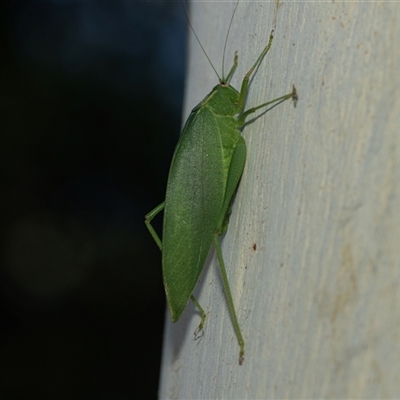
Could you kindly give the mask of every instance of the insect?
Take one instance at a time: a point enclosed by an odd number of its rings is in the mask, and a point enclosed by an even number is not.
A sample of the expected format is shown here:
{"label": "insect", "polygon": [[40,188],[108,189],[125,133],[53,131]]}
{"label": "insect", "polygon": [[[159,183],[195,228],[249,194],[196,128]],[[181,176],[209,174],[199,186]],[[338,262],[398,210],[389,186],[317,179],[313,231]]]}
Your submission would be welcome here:
{"label": "insect", "polygon": [[[202,331],[206,317],[205,312],[192,294],[211,248],[215,247],[225,293],[239,347],[239,365],[244,361],[245,345],[237,317],[219,241],[219,236],[223,235],[227,229],[234,197],[245,165],[246,155],[246,147],[241,131],[247,118],[261,108],[292,98],[296,104],[298,97],[294,85],[291,93],[246,110],[244,108],[249,86],[249,80],[253,72],[260,64],[271,47],[273,36],[272,30],[268,43],[243,79],[240,92],[229,84],[238,64],[238,57],[236,52],[233,64],[227,76],[218,77],[220,81],[212,90],[192,111],[187,120],[175,149],[169,172],[165,200],[145,216],[145,223],[150,233],[162,252],[162,269],[164,286],[172,322],[178,321],[185,309],[190,298],[202,317],[195,334]],[[152,219],[164,209],[162,241],[151,224]],[[237,3],[229,27],[227,37],[237,7]]]}

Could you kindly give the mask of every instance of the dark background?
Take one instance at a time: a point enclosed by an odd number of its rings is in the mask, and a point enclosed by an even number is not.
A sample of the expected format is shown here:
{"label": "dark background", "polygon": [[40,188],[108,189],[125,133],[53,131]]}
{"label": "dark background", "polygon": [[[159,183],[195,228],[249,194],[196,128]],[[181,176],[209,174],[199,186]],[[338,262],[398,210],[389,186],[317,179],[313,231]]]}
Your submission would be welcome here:
{"label": "dark background", "polygon": [[184,75],[186,19],[181,2],[101,1],[5,1],[0,4],[0,122],[0,180],[1,186],[0,263],[0,399],[153,399],[157,396],[165,307],[161,276],[160,253],[144,226],[144,215],[163,200],[170,159],[179,134]]}

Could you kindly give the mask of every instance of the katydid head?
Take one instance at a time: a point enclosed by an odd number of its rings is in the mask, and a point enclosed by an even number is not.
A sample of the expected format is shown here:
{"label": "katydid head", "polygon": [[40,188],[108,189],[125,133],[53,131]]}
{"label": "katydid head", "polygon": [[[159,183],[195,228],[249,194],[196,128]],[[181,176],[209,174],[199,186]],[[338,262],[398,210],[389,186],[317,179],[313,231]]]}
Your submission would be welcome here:
{"label": "katydid head", "polygon": [[227,83],[220,83],[214,87],[207,103],[207,107],[215,112],[218,116],[231,116],[236,115],[240,113],[239,100],[239,92],[233,87]]}

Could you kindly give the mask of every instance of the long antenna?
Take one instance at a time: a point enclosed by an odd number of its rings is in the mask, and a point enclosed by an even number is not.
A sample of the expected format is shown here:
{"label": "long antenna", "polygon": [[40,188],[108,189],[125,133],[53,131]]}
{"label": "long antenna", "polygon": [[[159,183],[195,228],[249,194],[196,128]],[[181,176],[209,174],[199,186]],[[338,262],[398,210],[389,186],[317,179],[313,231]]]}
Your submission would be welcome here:
{"label": "long antenna", "polygon": [[240,0],[238,0],[236,4],[230,21],[227,33],[225,40],[223,51],[222,66],[222,79],[225,80],[224,68],[225,60],[225,56],[227,44],[228,39],[232,23],[238,6]]}
{"label": "long antenna", "polygon": [[[203,52],[211,66],[217,76],[219,80],[220,81],[221,81],[221,77],[219,75],[210,59],[200,41],[195,31],[191,22],[187,8],[185,2],[183,2],[184,8],[187,18],[189,25],[195,37]],[[229,25],[228,34],[229,32],[230,27]]]}

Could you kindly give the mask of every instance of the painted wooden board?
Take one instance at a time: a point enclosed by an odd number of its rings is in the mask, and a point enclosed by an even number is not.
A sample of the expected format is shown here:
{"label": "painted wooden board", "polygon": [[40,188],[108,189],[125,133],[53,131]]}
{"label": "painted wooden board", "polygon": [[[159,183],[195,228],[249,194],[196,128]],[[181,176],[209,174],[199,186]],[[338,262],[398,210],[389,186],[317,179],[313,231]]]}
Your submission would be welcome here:
{"label": "painted wooden board", "polygon": [[[239,6],[230,34],[226,55],[226,70],[231,66],[234,50],[239,51],[239,66],[232,82],[238,88],[244,74],[266,44],[271,28],[276,30],[272,48],[253,79],[247,102],[249,108],[289,92],[293,82],[300,93],[297,109],[288,101],[276,107],[242,131],[248,146],[248,159],[231,217],[229,230],[221,242],[238,316],[246,342],[244,366],[238,366],[238,347],[225,300],[215,256],[211,257],[196,294],[208,314],[204,337],[196,342],[193,335],[200,318],[190,304],[181,321],[172,325],[167,314],[160,392],[161,399],[374,398],[400,398],[400,44],[400,4],[391,2],[242,2]],[[213,1],[191,3],[192,22],[203,45],[219,72],[225,37],[234,3]],[[191,34],[189,50],[185,116],[210,90],[218,80]]]}

